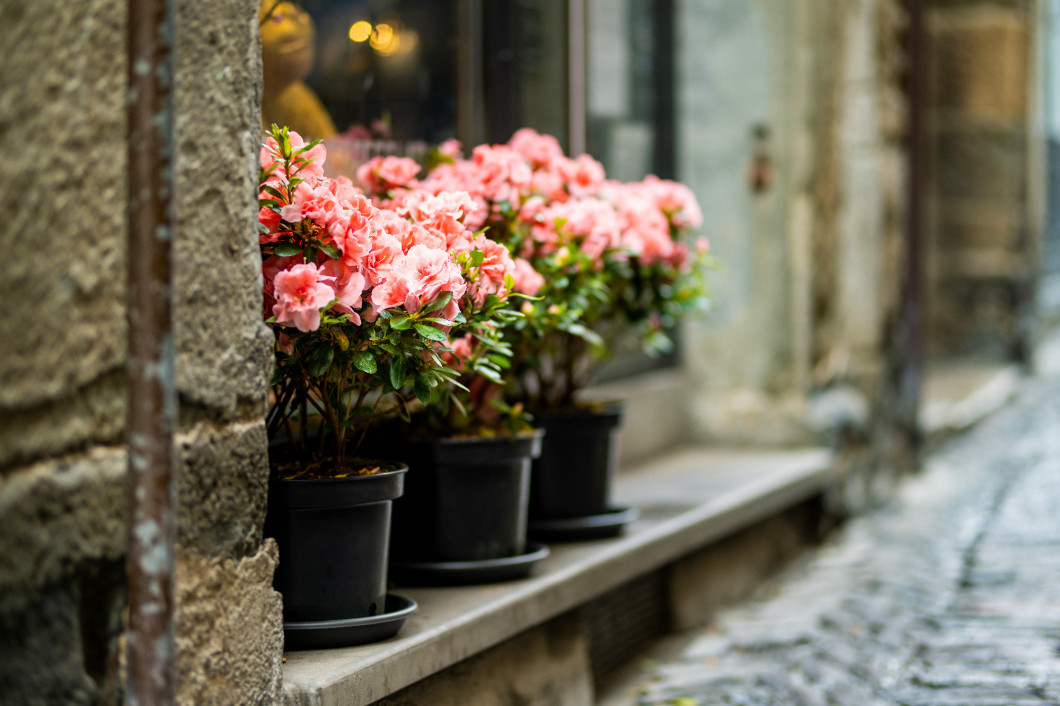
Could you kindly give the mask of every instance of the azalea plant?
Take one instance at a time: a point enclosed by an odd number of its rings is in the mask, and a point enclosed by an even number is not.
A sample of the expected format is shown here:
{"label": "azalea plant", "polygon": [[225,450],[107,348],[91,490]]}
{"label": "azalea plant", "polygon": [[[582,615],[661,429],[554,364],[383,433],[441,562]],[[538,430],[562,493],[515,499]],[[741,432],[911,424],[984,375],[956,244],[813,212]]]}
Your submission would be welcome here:
{"label": "azalea plant", "polygon": [[[317,142],[306,143],[296,133],[274,126],[260,151],[259,238],[264,279],[264,317],[276,334],[276,363],[267,422],[270,439],[283,434],[300,459],[300,477],[322,475],[325,467],[334,466],[337,477],[357,472],[356,450],[371,425],[392,414],[407,414],[410,403],[464,415],[454,394],[462,389],[459,378],[468,371],[499,383],[511,351],[501,334],[503,325],[519,316],[505,304],[513,285],[514,264],[504,248],[469,229],[466,222],[477,206],[468,194],[448,191],[410,195],[400,204],[376,205],[346,177],[324,177],[325,148]],[[475,340],[476,353],[461,358],[461,345],[450,344],[450,338]]]}
{"label": "azalea plant", "polygon": [[507,329],[518,371],[516,397],[536,408],[560,408],[574,405],[576,393],[588,383],[597,364],[635,339],[650,355],[668,351],[673,345],[666,332],[681,314],[709,303],[705,273],[711,263],[706,239],[693,233],[702,223],[701,211],[691,191],[681,184],[651,176],[637,183],[622,183],[607,179],[602,165],[586,154],[573,159],[564,154],[556,138],[523,128],[506,145],[478,145],[469,159],[461,159],[458,146],[450,143],[440,149],[435,166],[421,181],[413,182],[412,164],[398,175],[397,164],[368,163],[359,174],[364,183],[398,177],[411,188],[435,194],[458,190],[469,194],[476,208],[466,221],[470,228],[486,228],[486,234],[515,253],[516,290],[533,296],[521,305],[524,316]]}
{"label": "azalea plant", "polygon": [[[423,410],[419,421],[422,430],[437,436],[514,434],[529,429],[530,418],[519,404],[510,405],[504,400],[505,372],[510,369],[511,350],[508,329],[522,320],[523,314],[494,305],[488,307],[493,320],[481,322],[477,328],[457,327],[450,333],[449,350],[442,358],[459,374],[456,385],[445,398]],[[361,165],[356,175],[365,192],[378,207],[408,216],[413,219],[421,218],[424,207],[447,195],[456,208],[452,211],[449,226],[459,229],[478,228],[472,238],[476,251],[473,255],[482,277],[491,282],[503,282],[504,286],[495,296],[499,302],[511,295],[527,298],[535,294],[541,285],[541,278],[525,259],[511,256],[507,247],[496,239],[488,238],[479,212],[481,207],[466,191],[457,189],[452,191],[426,188],[415,179],[422,167],[412,159],[392,156],[378,156]],[[460,200],[453,202],[451,194],[458,194]]]}

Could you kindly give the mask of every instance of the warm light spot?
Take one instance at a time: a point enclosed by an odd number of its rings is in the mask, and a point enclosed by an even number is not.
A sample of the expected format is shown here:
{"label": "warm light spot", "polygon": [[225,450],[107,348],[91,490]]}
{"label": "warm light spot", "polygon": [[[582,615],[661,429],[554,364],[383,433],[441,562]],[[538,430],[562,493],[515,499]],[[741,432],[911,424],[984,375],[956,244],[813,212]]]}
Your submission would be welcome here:
{"label": "warm light spot", "polygon": [[419,37],[417,32],[413,30],[409,30],[401,34],[401,44],[402,52],[405,53],[409,52],[415,49],[418,44]]}
{"label": "warm light spot", "polygon": [[379,23],[376,27],[373,33],[372,40],[382,45],[385,45],[391,41],[395,33],[393,27],[386,23]]}
{"label": "warm light spot", "polygon": [[362,20],[352,24],[349,30],[349,36],[352,41],[357,42],[363,42],[368,40],[372,35],[372,27],[369,22]]}
{"label": "warm light spot", "polygon": [[390,24],[380,23],[374,29],[371,35],[370,46],[381,55],[392,55],[397,51],[400,43],[399,36]]}

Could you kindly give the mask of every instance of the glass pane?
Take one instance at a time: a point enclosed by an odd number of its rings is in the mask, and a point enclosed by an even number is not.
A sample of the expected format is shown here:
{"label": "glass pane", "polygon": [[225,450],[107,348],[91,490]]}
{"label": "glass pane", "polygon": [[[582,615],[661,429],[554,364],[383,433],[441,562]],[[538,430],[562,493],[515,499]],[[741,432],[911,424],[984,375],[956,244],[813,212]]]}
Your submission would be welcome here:
{"label": "glass pane", "polygon": [[[265,122],[279,115],[295,130],[297,121],[311,137],[328,137],[337,132],[353,137],[394,140],[399,146],[411,141],[441,142],[456,135],[458,22],[456,2],[381,0],[306,0],[299,4],[263,0],[263,14],[278,5],[262,24],[266,84],[263,105]],[[320,100],[314,109],[314,96]]]}
{"label": "glass pane", "polygon": [[604,164],[609,177],[625,181],[638,180],[651,173],[664,177],[672,174],[672,131],[671,79],[672,47],[670,41],[671,3],[646,0],[588,0],[587,144],[589,152]]}
{"label": "glass pane", "polygon": [[483,24],[485,97],[487,142],[506,142],[518,128],[527,127],[555,136],[566,148],[568,137],[568,53],[567,14],[566,3],[553,0],[494,0],[483,3]]}
{"label": "glass pane", "polygon": [[[674,176],[673,91],[673,4],[671,0],[587,0],[587,151],[603,164],[609,178],[625,181],[638,181],[651,174],[666,178]],[[605,381],[676,364],[677,356],[672,353],[653,359],[640,352],[630,352],[611,361],[600,372],[596,379]],[[672,329],[669,333],[676,343],[678,332]]]}

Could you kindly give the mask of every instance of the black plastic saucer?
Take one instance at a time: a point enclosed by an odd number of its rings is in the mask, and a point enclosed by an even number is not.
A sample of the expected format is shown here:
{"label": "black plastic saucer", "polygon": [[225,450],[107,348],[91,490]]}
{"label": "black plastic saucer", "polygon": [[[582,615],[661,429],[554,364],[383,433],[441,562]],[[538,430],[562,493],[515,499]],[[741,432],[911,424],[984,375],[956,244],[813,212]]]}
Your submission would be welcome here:
{"label": "black plastic saucer", "polygon": [[550,551],[546,545],[529,541],[526,546],[526,553],[517,556],[483,560],[447,562],[390,562],[390,577],[400,585],[425,586],[434,585],[456,585],[490,583],[513,580],[528,577],[535,564],[549,555]]}
{"label": "black plastic saucer", "polygon": [[639,515],[637,508],[633,507],[616,508],[603,514],[571,518],[541,518],[531,519],[528,524],[528,531],[534,538],[552,541],[580,541],[613,537],[620,534],[625,525],[636,519]]}
{"label": "black plastic saucer", "polygon": [[384,640],[396,635],[403,625],[407,617],[417,610],[418,606],[414,600],[399,595],[387,593],[385,601],[385,612],[378,615],[358,618],[322,621],[296,622],[284,622],[285,650],[324,649],[357,645]]}

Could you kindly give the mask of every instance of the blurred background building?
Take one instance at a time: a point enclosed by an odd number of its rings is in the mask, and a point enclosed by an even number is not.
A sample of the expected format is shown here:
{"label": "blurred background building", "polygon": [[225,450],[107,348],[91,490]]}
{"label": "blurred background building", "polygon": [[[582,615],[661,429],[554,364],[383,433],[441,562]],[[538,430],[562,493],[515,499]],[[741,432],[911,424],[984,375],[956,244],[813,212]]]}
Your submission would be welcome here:
{"label": "blurred background building", "polygon": [[[621,359],[604,374],[601,391],[632,399],[622,452],[632,462],[679,443],[780,445],[834,442],[850,477],[849,506],[871,502],[877,480],[913,466],[924,434],[922,393],[931,374],[1033,364],[1036,346],[1060,314],[1060,1],[1035,0],[308,0],[274,23],[305,12],[317,27],[310,52],[284,81],[304,81],[328,119],[309,124],[352,164],[369,152],[411,152],[454,136],[466,145],[504,141],[522,125],[556,135],[570,153],[590,152],[619,180],[651,173],[685,182],[697,193],[720,270],[714,276],[715,309],[681,327],[677,354],[663,360]],[[116,0],[5,0],[0,37],[0,211],[10,219],[0,233],[5,259],[0,291],[8,304],[0,345],[0,691],[6,703],[97,703],[114,694],[123,599],[124,457],[125,6]],[[263,88],[258,16],[270,0],[179,5],[177,129],[181,220],[177,341],[182,450],[178,630],[182,699],[189,703],[269,701],[279,693],[279,602],[269,588],[276,554],[260,544],[267,467],[263,424],[269,340],[260,322],[254,243],[254,160],[262,120],[275,116],[267,45]]]}

